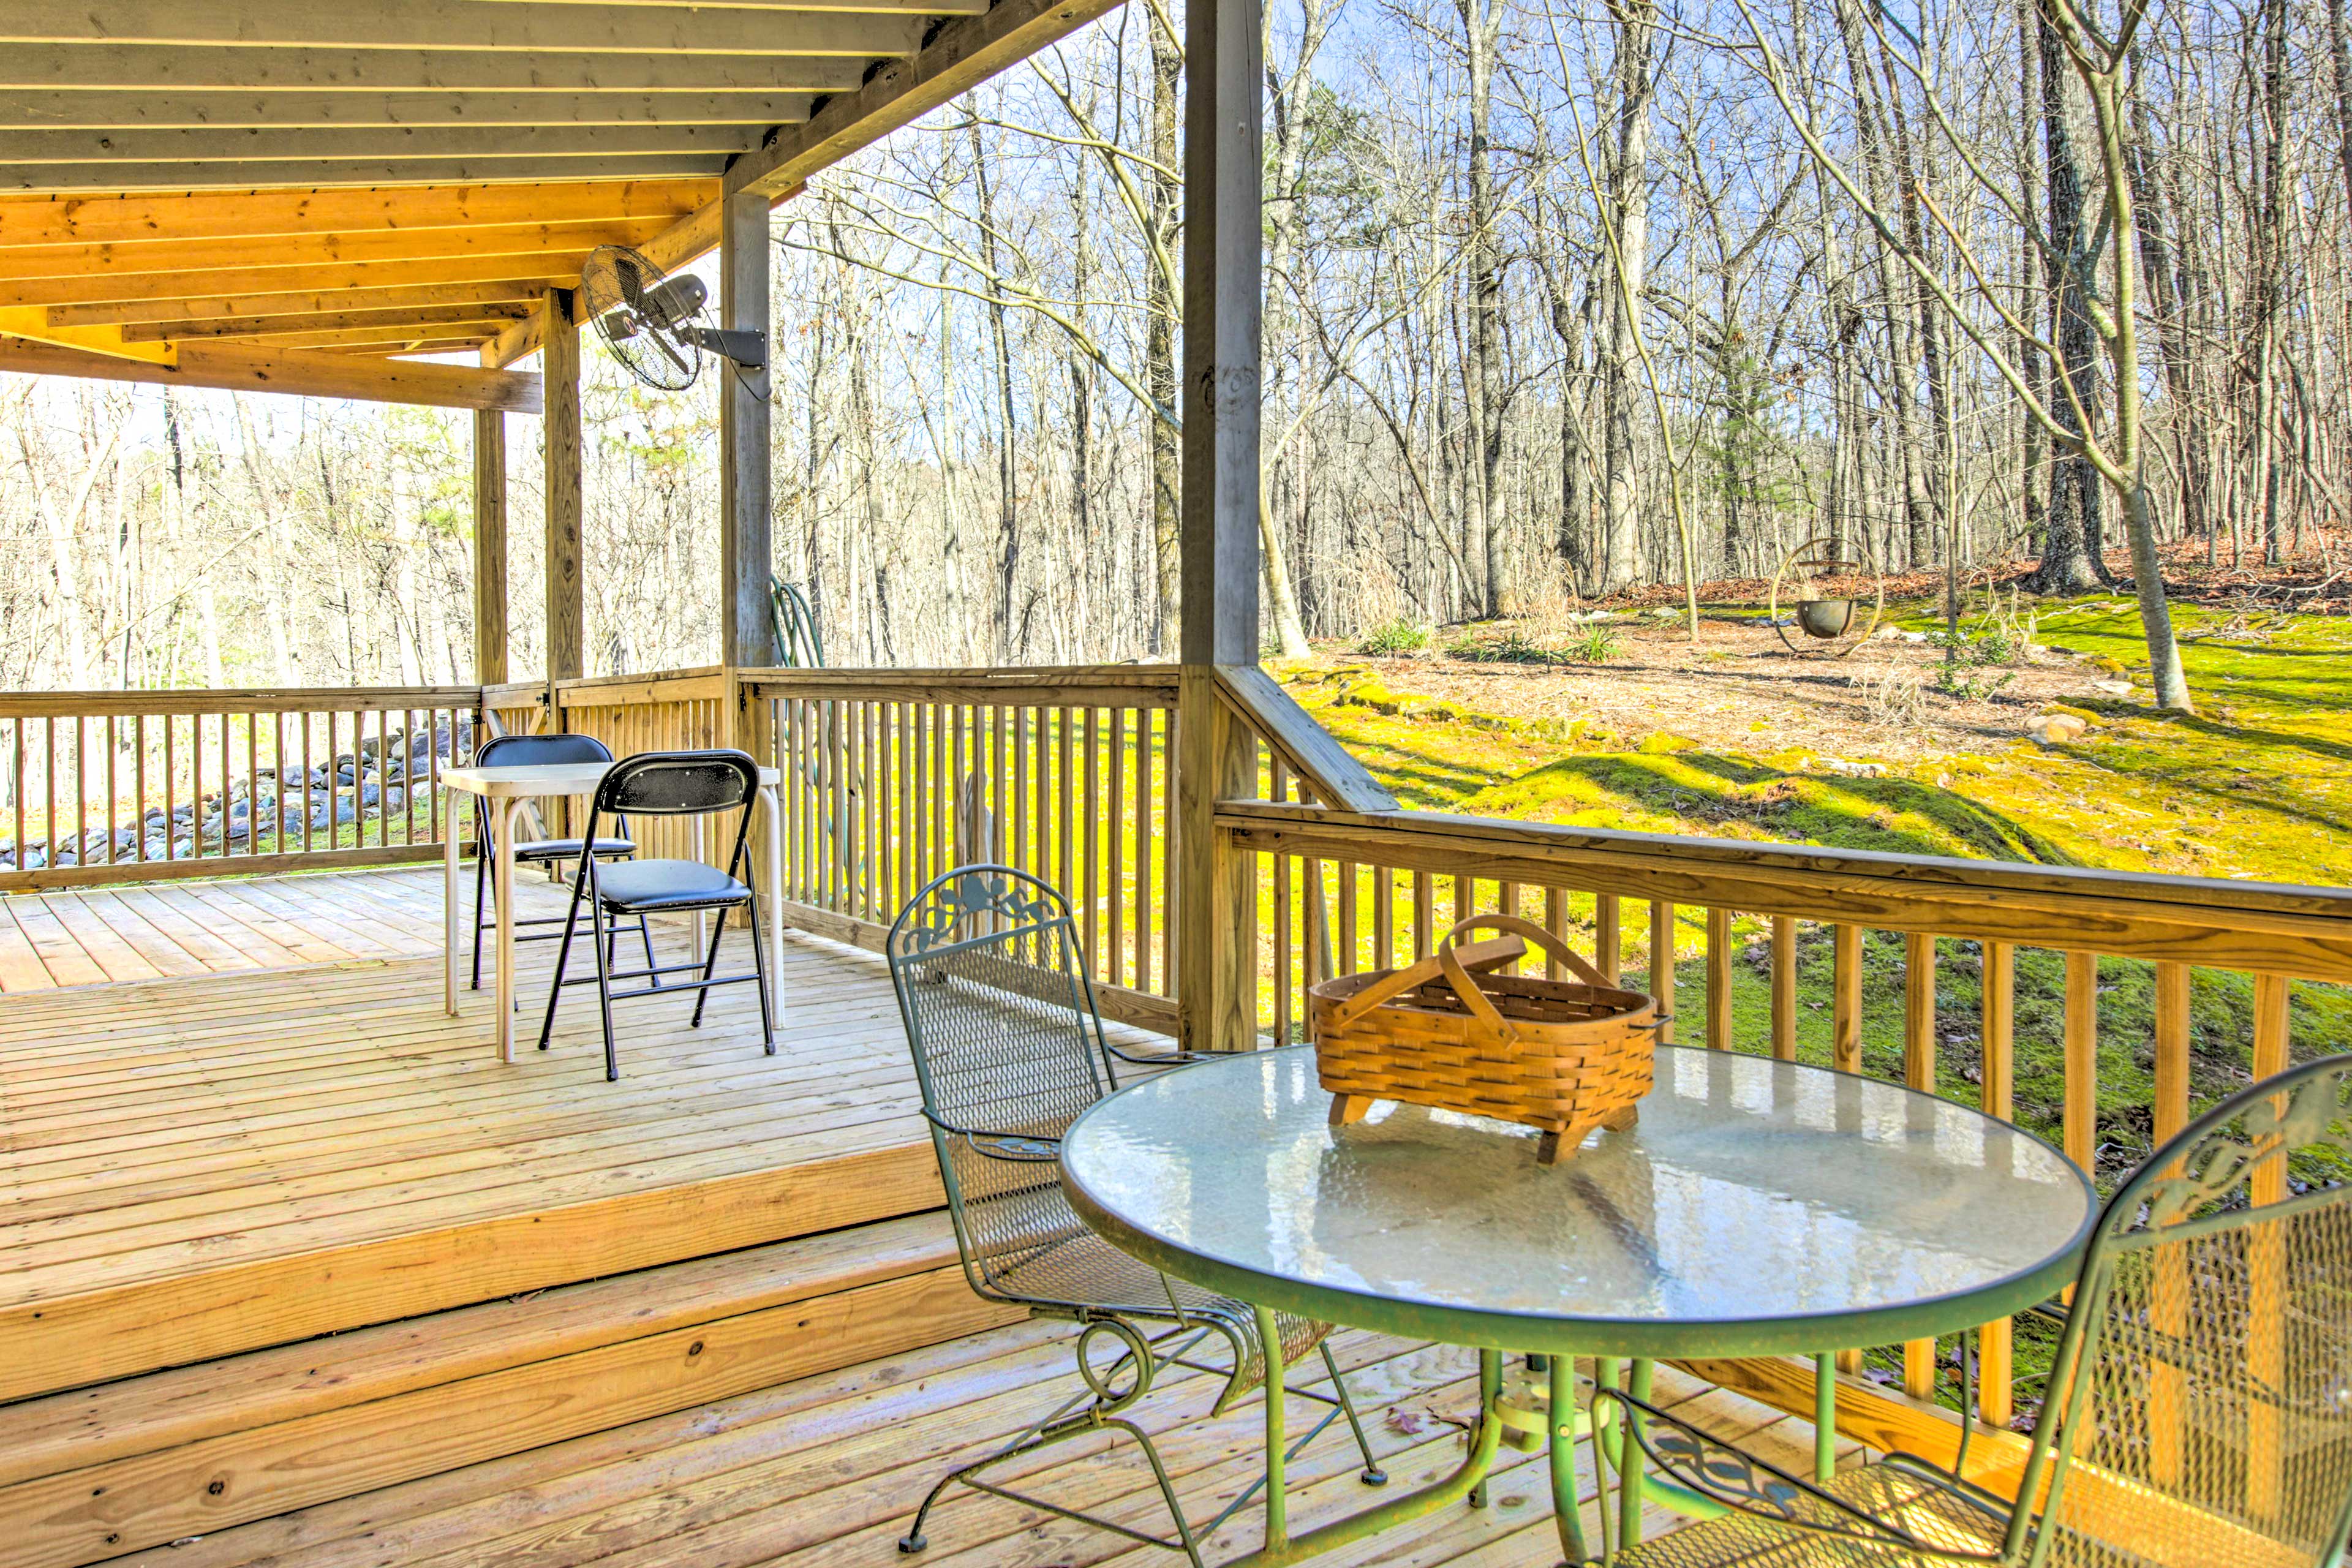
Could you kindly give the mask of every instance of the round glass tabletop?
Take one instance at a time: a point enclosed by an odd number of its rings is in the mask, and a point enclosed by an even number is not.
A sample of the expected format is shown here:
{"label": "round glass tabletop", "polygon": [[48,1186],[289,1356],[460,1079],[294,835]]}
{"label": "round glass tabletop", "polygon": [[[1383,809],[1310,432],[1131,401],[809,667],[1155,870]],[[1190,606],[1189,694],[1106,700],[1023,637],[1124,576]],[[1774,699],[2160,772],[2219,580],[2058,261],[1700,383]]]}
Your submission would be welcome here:
{"label": "round glass tabletop", "polygon": [[1508,1350],[1659,1357],[1816,1352],[1948,1333],[2026,1308],[2071,1281],[2098,1208],[2093,1188],[2069,1160],[2040,1139],[1975,1110],[1883,1081],[1735,1053],[1663,1047],[1634,1130],[1598,1133],[1554,1167],[1537,1164],[1534,1131],[1383,1101],[1360,1123],[1331,1128],[1309,1047],[1215,1058],[1131,1087],[1089,1108],[1069,1130],[1061,1150],[1064,1187],[1090,1226],[1169,1273],[1267,1308],[1416,1337]]}

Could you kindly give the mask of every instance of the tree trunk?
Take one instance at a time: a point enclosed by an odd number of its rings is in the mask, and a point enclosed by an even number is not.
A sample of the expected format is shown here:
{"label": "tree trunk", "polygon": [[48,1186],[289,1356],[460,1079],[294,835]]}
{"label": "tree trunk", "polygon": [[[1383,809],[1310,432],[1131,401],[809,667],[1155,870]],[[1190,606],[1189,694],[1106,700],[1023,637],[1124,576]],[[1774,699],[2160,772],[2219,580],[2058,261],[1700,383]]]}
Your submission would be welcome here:
{"label": "tree trunk", "polygon": [[[2049,277],[2059,363],[2053,369],[2050,405],[2060,428],[2079,440],[2089,434],[2083,414],[2095,421],[2101,407],[2096,335],[2084,300],[2084,284],[2095,269],[2105,238],[2084,224],[2084,202],[2092,180],[2086,163],[2087,109],[2042,0],[2035,18],[2047,183],[2049,251],[2057,258]],[[2069,595],[2088,592],[2111,580],[2104,563],[2102,492],[2096,470],[2088,459],[2053,444],[2042,556],[2033,584],[2040,594]],[[2057,381],[2062,377],[2073,384],[2073,401]]]}
{"label": "tree trunk", "polygon": [[[1147,24],[1151,59],[1151,94],[1149,144],[1151,165],[1148,221],[1158,240],[1156,255],[1175,255],[1182,192],[1179,164],[1178,129],[1184,62],[1181,42],[1169,35],[1155,13]],[[1171,658],[1176,649],[1180,585],[1181,436],[1163,420],[1152,418],[1150,426],[1153,542],[1157,594],[1151,651]],[[1181,406],[1176,363],[1179,306],[1176,281],[1157,265],[1147,265],[1145,351],[1147,392],[1161,407]]]}
{"label": "tree trunk", "polygon": [[1523,608],[1514,569],[1511,531],[1502,504],[1500,473],[1504,447],[1505,392],[1501,339],[1502,298],[1497,204],[1492,168],[1491,99],[1500,19],[1491,0],[1456,0],[1465,32],[1468,95],[1467,197],[1470,316],[1465,373],[1471,448],[1464,482],[1473,552],[1483,551],[1486,579],[1485,613],[1489,616],[1517,616]]}
{"label": "tree trunk", "polygon": [[[1020,564],[1020,540],[1017,512],[1017,428],[1007,310],[995,289],[986,307],[989,317],[1000,425],[998,453],[999,488],[999,592],[995,607],[996,656],[1000,662],[1012,662],[1016,652],[1013,605]],[[979,249],[984,268],[992,277],[999,277],[993,197],[979,121],[968,121],[976,188]]]}
{"label": "tree trunk", "polygon": [[1600,220],[1611,227],[1614,239],[1612,265],[1619,271],[1618,283],[1608,290],[1608,325],[1601,367],[1604,411],[1604,530],[1594,592],[1603,595],[1620,591],[1635,582],[1642,558],[1637,411],[1645,394],[1630,303],[1643,300],[1646,264],[1652,62],[1656,15],[1655,0],[1608,0],[1615,37],[1616,124],[1607,142],[1606,203]]}

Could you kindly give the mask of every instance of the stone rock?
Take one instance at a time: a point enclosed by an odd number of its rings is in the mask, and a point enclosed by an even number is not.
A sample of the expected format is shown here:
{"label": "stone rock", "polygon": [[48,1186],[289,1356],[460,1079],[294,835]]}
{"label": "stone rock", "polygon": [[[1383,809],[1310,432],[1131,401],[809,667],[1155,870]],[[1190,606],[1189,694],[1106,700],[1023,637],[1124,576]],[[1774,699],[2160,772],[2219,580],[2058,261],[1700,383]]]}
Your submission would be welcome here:
{"label": "stone rock", "polygon": [[2037,714],[2027,721],[2027,733],[2038,743],[2047,746],[2064,745],[2080,740],[2089,731],[2088,722],[2078,715],[2065,713]]}

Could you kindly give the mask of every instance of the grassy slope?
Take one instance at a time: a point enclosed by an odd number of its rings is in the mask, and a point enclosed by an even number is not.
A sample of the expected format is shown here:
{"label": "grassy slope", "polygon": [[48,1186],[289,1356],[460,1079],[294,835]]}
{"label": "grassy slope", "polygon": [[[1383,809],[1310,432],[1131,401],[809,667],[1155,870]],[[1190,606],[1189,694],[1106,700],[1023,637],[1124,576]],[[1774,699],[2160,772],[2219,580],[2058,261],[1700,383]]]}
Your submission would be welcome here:
{"label": "grassy slope", "polygon": [[[1291,672],[1290,689],[1411,806],[1510,818],[1907,852],[2284,880],[2341,880],[2352,864],[2352,626],[2316,618],[2247,631],[2202,610],[2182,610],[2185,659],[2204,710],[2196,719],[2166,717],[2125,701],[2097,704],[2098,728],[2078,744],[2045,750],[2021,737],[2007,756],[1936,760],[1884,777],[1854,778],[1801,769],[1799,757],[1700,752],[1663,728],[1650,735],[1589,736],[1572,716],[1537,721],[1498,720],[1413,694],[1408,662],[1372,677],[1316,666]],[[2101,963],[2102,1173],[2126,1169],[2147,1149],[2153,993],[2149,965],[2113,959]],[[2019,954],[2017,1100],[2020,1120],[2054,1137],[2062,1087],[2063,957],[2032,950]],[[2250,979],[2200,970],[2194,991],[2200,1100],[2244,1080],[2252,1009]],[[1939,945],[1938,1072],[1947,1093],[1972,1098],[1977,1077],[1980,959],[1975,942],[1946,941]],[[2128,605],[2094,599],[2042,614],[2041,640],[2144,670],[2144,645]],[[1900,1075],[1902,940],[1881,936],[1868,942],[1864,1053],[1874,1068]],[[2297,1056],[2352,1048],[2352,999],[2335,987],[2297,985],[2293,1020]],[[1829,933],[1807,928],[1801,941],[1801,1048],[1810,1059],[1828,1059]],[[1734,971],[1735,1034],[1744,1043],[1765,1037],[1769,1007],[1761,946]],[[1700,1004],[1699,927],[1686,922],[1679,947],[1685,1014]]]}
{"label": "grassy slope", "polygon": [[[1532,722],[1485,716],[1412,693],[1409,664],[1373,679],[1313,666],[1290,674],[1291,689],[1410,806],[1518,819],[1906,852],[2293,881],[2341,882],[2352,866],[2352,626],[2316,619],[2250,632],[2203,611],[2183,610],[2184,658],[2203,710],[2197,718],[2163,717],[2125,701],[2096,704],[2096,729],[2080,743],[2045,750],[2022,738],[2006,757],[1929,762],[1912,773],[1858,779],[1801,769],[1798,756],[1702,752],[1673,734],[1590,736],[1572,717]],[[2104,1187],[2137,1165],[2151,1147],[2153,966],[2108,958],[2100,963],[2098,1173]],[[2055,1142],[2063,1094],[2063,955],[2031,949],[2017,954],[2015,1100],[2017,1120]],[[2192,981],[2193,1093],[2200,1104],[2248,1081],[2253,995],[2250,976],[2200,969]],[[1973,941],[1938,942],[1936,1069],[1942,1092],[1966,1101],[1979,1094],[1981,952]],[[1864,1057],[1871,1072],[1899,1079],[1903,1065],[1904,942],[1875,933],[1865,941]],[[2042,616],[2041,639],[2145,675],[2145,646],[2128,605],[2090,600]],[[1830,931],[1804,925],[1798,940],[1800,1058],[1826,1065],[1831,1048]],[[1769,956],[1760,922],[1742,921],[1731,1000],[1734,1040],[1759,1050],[1769,1033]],[[2352,1050],[2352,994],[2339,987],[2297,984],[2291,1022],[2297,1058]],[[1686,1040],[1704,1037],[1703,927],[1685,918],[1676,947],[1679,997]],[[2026,1325],[2017,1351],[2020,1380],[2037,1384],[2049,1351]],[[1648,956],[1629,931],[1628,976],[1640,984]],[[1900,1362],[1874,1352],[1872,1363],[1889,1373]]]}

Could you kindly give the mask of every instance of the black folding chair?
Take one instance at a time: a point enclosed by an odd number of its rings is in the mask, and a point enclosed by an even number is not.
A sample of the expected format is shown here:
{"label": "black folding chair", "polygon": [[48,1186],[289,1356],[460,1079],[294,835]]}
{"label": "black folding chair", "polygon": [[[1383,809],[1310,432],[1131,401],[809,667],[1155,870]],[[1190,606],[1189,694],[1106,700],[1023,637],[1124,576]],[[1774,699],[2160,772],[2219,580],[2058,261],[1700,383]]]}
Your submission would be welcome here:
{"label": "black folding chair", "polygon": [[[487,741],[475,754],[475,766],[529,766],[613,762],[609,749],[591,736],[568,734],[497,736]],[[477,849],[477,898],[471,988],[480,989],[483,933],[495,928],[494,900],[497,877],[490,855],[487,803],[478,796],[473,805]],[[516,866],[554,866],[581,857],[584,840],[578,838],[551,838],[519,843],[512,853]],[[606,860],[632,858],[636,851],[625,818],[615,816],[614,836],[594,840],[594,856]],[[565,917],[516,918],[517,942],[557,940],[557,931],[521,934],[522,927],[563,925]],[[654,961],[649,931],[642,916],[636,922],[650,966]]]}
{"label": "black folding chair", "polygon": [[[614,1000],[691,990],[698,994],[690,1026],[698,1028],[711,988],[751,982],[758,990],[765,1052],[774,1055],[772,1010],[755,896],[750,885],[748,831],[760,781],[754,760],[738,750],[641,753],[616,763],[605,773],[593,800],[586,833],[592,845],[605,816],[688,816],[740,813],[726,870],[688,859],[603,860],[583,847],[539,1047],[546,1050],[562,987],[594,983],[599,993],[608,1081],[618,1079],[612,1007]],[[645,971],[617,972],[612,966],[608,922],[635,915],[716,911],[708,955],[699,963],[662,965],[650,955]],[[753,969],[748,973],[717,975],[716,967],[728,912],[742,907],[751,938]],[[566,977],[566,966],[582,904],[590,910],[597,970],[593,976]],[[645,988],[614,992],[614,980],[648,979]],[[698,971],[698,978],[663,984],[661,976]]]}

